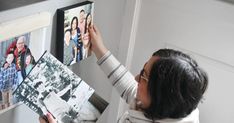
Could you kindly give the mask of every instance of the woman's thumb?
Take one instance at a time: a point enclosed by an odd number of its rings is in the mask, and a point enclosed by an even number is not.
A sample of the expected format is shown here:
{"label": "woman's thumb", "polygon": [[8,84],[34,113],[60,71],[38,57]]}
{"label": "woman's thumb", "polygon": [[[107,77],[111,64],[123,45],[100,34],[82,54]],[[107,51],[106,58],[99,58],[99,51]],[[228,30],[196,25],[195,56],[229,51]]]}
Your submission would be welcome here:
{"label": "woman's thumb", "polygon": [[90,26],[89,28],[89,32],[92,37],[94,36],[95,32],[93,28],[93,26]]}
{"label": "woman's thumb", "polygon": [[47,113],[47,116],[49,123],[56,123],[55,119],[53,117],[50,113]]}

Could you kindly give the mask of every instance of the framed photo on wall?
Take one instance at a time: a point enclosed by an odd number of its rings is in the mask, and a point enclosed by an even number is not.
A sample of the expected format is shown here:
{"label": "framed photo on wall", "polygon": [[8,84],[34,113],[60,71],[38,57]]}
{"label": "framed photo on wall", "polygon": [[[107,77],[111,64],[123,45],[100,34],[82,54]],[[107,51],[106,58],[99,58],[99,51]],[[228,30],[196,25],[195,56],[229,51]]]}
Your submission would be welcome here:
{"label": "framed photo on wall", "polygon": [[35,63],[34,57],[29,47],[30,41],[30,33],[26,33],[17,37],[14,37],[7,40],[3,41],[0,42],[0,114],[14,106],[18,101],[12,93],[17,87],[26,77],[29,72],[32,68]]}
{"label": "framed photo on wall", "polygon": [[19,101],[13,93],[26,77],[31,70],[34,65],[36,60],[41,56],[41,51],[45,50],[45,46],[47,31],[46,27],[50,25],[51,19],[51,13],[44,11],[46,12],[41,12],[26,16],[21,17],[6,21],[2,21],[0,24],[0,82],[0,115],[4,113],[9,110],[14,110],[15,107],[20,105]]}
{"label": "framed photo on wall", "polygon": [[57,10],[57,47],[56,45],[57,50],[56,57],[64,64],[68,66],[69,66],[82,60],[86,58],[91,55],[90,42],[90,38],[89,34],[88,29],[93,23],[94,3],[89,1],[85,1],[85,2],[80,3],[63,8]]}

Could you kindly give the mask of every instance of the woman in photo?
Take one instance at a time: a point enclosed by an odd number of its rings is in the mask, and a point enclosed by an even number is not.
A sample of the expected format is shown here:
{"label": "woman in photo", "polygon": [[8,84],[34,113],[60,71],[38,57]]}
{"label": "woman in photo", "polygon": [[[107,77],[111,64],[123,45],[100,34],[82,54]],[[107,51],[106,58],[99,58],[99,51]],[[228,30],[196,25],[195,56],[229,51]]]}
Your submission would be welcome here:
{"label": "woman in photo", "polygon": [[27,54],[26,57],[25,64],[26,68],[25,66],[26,75],[28,75],[28,74],[33,67],[32,58],[31,54]]}
{"label": "woman in photo", "polygon": [[78,26],[78,19],[75,15],[75,18],[74,16],[71,22],[71,27],[70,31],[71,35],[71,38],[75,44],[77,48],[76,52],[78,53],[74,54],[76,55],[76,62],[80,61],[81,57],[80,59],[80,52],[77,52],[81,50],[79,50],[80,48],[79,49],[80,45],[80,42],[79,44],[81,37],[80,30]]}
{"label": "woman in photo", "polygon": [[[20,84],[23,80],[24,79],[26,78],[25,64],[26,56],[27,54],[31,54],[31,56],[33,56],[29,48],[25,43],[26,42],[26,38],[25,36],[21,36],[17,39],[16,46],[16,47],[14,51],[14,54],[16,67],[18,71],[18,79]],[[33,65],[35,62],[35,61],[33,57],[31,58]]]}
{"label": "woman in photo", "polygon": [[86,58],[91,55],[91,51],[89,50],[90,48],[90,38],[88,28],[91,26],[92,22],[92,17],[90,13],[89,12],[86,16],[85,22],[85,26],[84,33],[82,41],[83,41],[84,49],[83,57]]}

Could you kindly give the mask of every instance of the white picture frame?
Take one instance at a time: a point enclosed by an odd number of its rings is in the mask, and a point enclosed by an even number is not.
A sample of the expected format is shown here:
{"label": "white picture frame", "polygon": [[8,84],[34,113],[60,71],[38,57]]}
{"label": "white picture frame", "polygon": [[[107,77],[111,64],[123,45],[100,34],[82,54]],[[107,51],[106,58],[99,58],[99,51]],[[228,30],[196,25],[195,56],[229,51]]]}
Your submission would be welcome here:
{"label": "white picture frame", "polygon": [[[0,23],[0,43],[4,43],[3,42],[8,40],[9,39],[17,37],[30,33],[30,41],[29,48],[31,51],[33,55],[35,60],[38,60],[39,58],[43,53],[46,49],[46,42],[49,42],[46,40],[48,27],[51,23],[51,14],[48,12],[40,12],[35,14],[20,18],[15,19],[10,21]],[[1,110],[0,111],[0,115],[7,111],[12,109],[16,107],[22,103],[14,103],[14,104],[8,107]],[[5,56],[0,56],[3,57]]]}

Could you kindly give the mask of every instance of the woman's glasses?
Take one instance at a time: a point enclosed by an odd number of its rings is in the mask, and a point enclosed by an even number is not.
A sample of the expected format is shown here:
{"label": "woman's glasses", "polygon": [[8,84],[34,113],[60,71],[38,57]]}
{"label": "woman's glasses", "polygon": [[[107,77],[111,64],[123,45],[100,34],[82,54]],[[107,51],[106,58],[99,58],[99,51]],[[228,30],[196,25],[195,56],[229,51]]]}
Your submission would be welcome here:
{"label": "woman's glasses", "polygon": [[144,73],[144,69],[142,69],[139,75],[139,83],[141,79],[143,79],[148,82],[148,78],[146,77]]}

